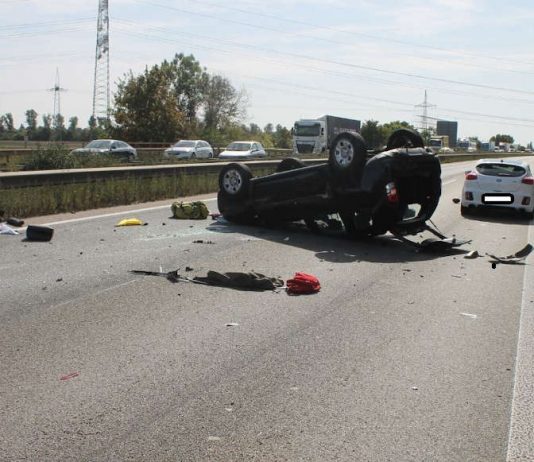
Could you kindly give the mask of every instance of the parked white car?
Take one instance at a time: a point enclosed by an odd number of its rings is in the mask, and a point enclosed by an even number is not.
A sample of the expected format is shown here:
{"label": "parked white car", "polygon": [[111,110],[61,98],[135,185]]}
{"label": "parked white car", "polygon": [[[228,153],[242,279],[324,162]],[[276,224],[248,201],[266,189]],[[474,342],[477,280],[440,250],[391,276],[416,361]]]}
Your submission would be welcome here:
{"label": "parked white car", "polygon": [[466,173],[462,194],[461,205],[461,215],[466,215],[478,208],[490,207],[495,208],[510,208],[525,213],[528,218],[534,218],[534,178],[528,163],[517,160],[508,160],[484,159],[477,162],[474,169]]}
{"label": "parked white car", "polygon": [[188,159],[203,158],[213,158],[214,156],[213,150],[209,143],[203,140],[180,140],[169,148],[165,150],[163,156],[166,158]]}
{"label": "parked white car", "polygon": [[266,152],[260,142],[252,141],[237,141],[230,144],[225,150],[220,153],[219,158],[224,159],[236,160],[241,159],[257,158],[266,157]]}

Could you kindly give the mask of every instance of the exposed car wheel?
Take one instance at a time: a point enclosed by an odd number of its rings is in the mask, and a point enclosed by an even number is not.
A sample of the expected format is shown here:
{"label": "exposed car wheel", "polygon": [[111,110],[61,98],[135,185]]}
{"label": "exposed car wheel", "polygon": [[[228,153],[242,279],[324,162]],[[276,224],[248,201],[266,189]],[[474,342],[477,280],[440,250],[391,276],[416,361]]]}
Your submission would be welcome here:
{"label": "exposed car wheel", "polygon": [[335,174],[343,176],[357,176],[362,172],[366,161],[367,149],[365,141],[359,134],[345,133],[341,133],[332,142],[329,152],[329,163],[331,168]]}
{"label": "exposed car wheel", "polygon": [[223,167],[219,175],[219,190],[227,197],[235,199],[248,196],[250,181],[252,177],[252,173],[249,167],[243,164],[237,163],[231,163]]}
{"label": "exposed car wheel", "polygon": [[402,128],[394,131],[390,136],[387,142],[386,149],[389,150],[400,148],[424,148],[424,140],[418,132],[408,129]]}
{"label": "exposed car wheel", "polygon": [[290,157],[282,160],[278,165],[276,169],[276,172],[281,172],[288,171],[300,168],[305,167],[305,163],[300,160],[300,159],[292,157]]}

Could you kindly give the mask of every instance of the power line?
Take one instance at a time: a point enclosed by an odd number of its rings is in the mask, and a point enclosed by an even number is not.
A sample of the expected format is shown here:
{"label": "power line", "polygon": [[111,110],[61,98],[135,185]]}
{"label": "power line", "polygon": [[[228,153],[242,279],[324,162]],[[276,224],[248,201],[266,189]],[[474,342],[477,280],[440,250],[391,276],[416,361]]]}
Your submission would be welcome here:
{"label": "power line", "polygon": [[[357,64],[310,56],[303,54],[292,53],[287,51],[283,51],[266,47],[255,46],[222,39],[189,32],[188,35],[206,39],[230,44],[235,47],[259,50],[280,55],[284,55],[293,58],[319,62],[327,64],[331,64],[339,66],[376,72],[390,75],[394,75],[419,79],[427,81],[432,81],[445,83],[476,88],[503,91],[534,96],[534,92],[530,91],[469,82],[458,80],[436,77],[432,77],[414,73],[396,71],[370,66],[366,66]],[[165,7],[172,10],[176,8],[170,7]],[[152,2],[145,2],[152,4]]]}
{"label": "power line", "polygon": [[[189,0],[189,2],[237,12],[256,17],[263,17],[283,22],[301,25],[327,31],[339,33],[351,36],[358,36],[374,40],[379,40],[402,45],[442,52],[450,54],[472,58],[481,58],[494,60],[500,63],[504,62],[508,62],[516,64],[534,64],[533,62],[529,62],[514,60],[508,58],[491,55],[482,55],[478,53],[459,52],[454,50],[396,39],[392,38],[352,31],[347,31],[329,26],[300,20],[287,18],[257,11],[258,10],[245,9],[199,0]],[[171,8],[171,7],[144,0],[135,0],[139,3],[144,3],[163,8]]]}
{"label": "power line", "polygon": [[[318,58],[261,47],[244,44],[194,33],[183,33],[158,27],[144,27],[145,30],[149,29],[164,32],[167,36],[165,37],[153,37],[146,33],[127,31],[121,31],[127,35],[142,36],[154,40],[164,41],[170,43],[176,43],[178,41],[168,38],[168,33],[189,37],[196,37],[219,43],[224,43],[238,48],[265,51],[279,55],[283,55],[292,58],[291,65],[294,66],[310,68],[311,67],[296,62],[294,58],[303,58],[309,61],[316,61],[322,63],[333,64],[366,70],[375,69],[369,67],[356,65]],[[515,92],[522,94],[534,95],[534,92],[506,88],[480,84],[474,84],[466,82],[456,81],[445,79],[428,77],[427,80],[433,80],[449,84],[458,84],[471,87],[471,86],[486,89]],[[218,51],[223,53],[230,54],[228,51],[221,48],[202,45],[190,41],[189,43],[198,48]],[[397,75],[417,77],[424,79],[426,77],[411,74],[379,69],[380,72]],[[415,86],[412,82],[408,83],[403,83],[396,81],[390,83],[396,85],[401,85],[424,89],[425,87]],[[118,22],[128,25],[138,25],[134,22],[122,20]],[[372,78],[359,76],[359,77],[374,81],[384,81],[380,79],[373,80]],[[272,59],[262,58],[262,60],[269,60],[273,62],[280,62]],[[520,102],[534,103],[527,100],[517,100]],[[187,43],[187,40],[180,39],[181,44]],[[328,73],[336,74],[340,71],[336,72],[329,70]],[[349,74],[350,78],[354,78],[354,74]],[[473,92],[467,94],[473,97]],[[493,93],[492,97],[499,97]]]}

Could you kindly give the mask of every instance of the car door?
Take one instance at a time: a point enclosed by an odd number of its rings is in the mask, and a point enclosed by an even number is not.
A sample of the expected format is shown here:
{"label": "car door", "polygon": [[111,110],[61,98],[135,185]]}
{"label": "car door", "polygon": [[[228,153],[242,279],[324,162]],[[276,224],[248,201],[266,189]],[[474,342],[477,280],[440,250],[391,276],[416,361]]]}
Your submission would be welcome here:
{"label": "car door", "polygon": [[266,153],[263,147],[260,143],[255,143],[256,147],[256,156],[259,157],[263,157],[267,154]]}
{"label": "car door", "polygon": [[210,157],[209,156],[209,153],[207,147],[207,143],[203,142],[205,141],[200,141],[199,143],[199,147],[200,153],[199,157],[206,158]]}

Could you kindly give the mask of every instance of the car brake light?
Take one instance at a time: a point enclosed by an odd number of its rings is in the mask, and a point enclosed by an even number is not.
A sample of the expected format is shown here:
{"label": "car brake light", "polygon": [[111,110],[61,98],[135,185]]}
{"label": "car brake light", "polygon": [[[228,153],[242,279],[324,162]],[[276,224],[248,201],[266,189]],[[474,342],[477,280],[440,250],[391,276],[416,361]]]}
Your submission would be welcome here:
{"label": "car brake light", "polygon": [[391,182],[386,185],[386,194],[388,202],[393,203],[398,203],[399,199],[397,189],[395,183]]}
{"label": "car brake light", "polygon": [[467,180],[476,180],[478,178],[477,174],[473,172],[468,172],[465,178]]}
{"label": "car brake light", "polygon": [[534,185],[534,177],[530,176],[529,176],[522,178],[522,183],[525,184],[530,185]]}

